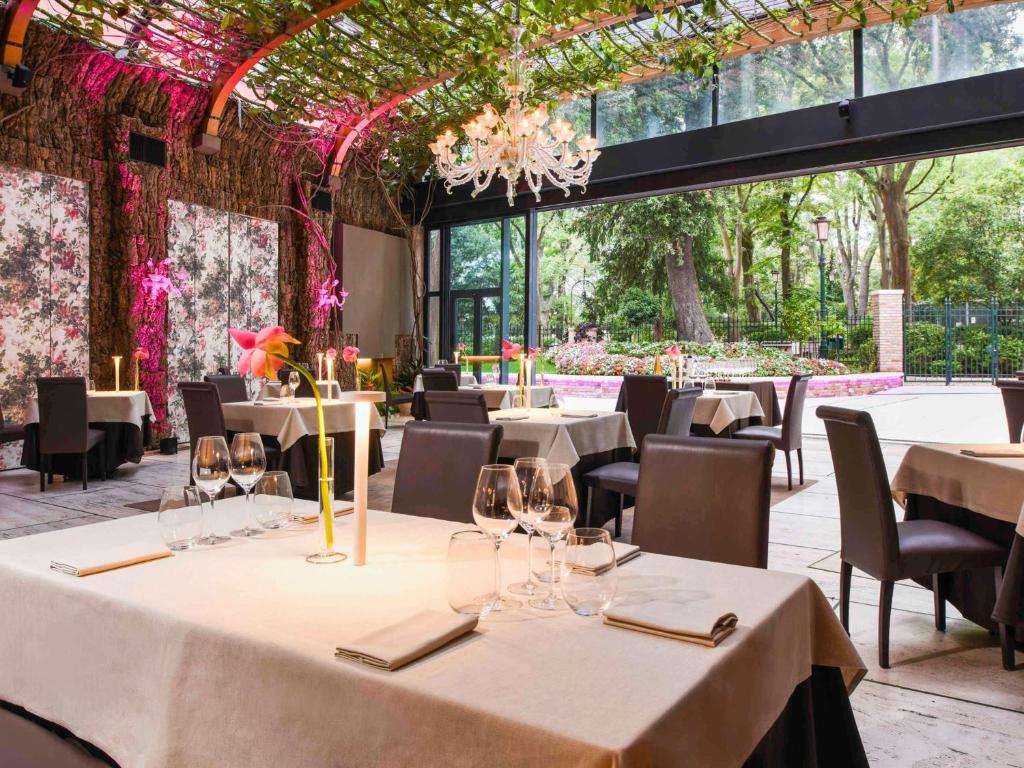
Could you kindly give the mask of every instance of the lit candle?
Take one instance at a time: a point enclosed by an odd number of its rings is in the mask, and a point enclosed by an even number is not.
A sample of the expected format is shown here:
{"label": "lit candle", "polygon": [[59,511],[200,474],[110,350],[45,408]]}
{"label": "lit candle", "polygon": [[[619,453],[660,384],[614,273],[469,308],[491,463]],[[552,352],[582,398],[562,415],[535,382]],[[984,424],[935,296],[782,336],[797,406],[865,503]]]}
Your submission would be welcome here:
{"label": "lit candle", "polygon": [[327,399],[329,400],[333,399],[333,386],[334,378],[333,367],[334,359],[331,357],[327,357]]}
{"label": "lit candle", "polygon": [[525,362],[525,405],[527,409],[532,408],[532,378],[531,374],[533,362],[528,357]]}
{"label": "lit candle", "polygon": [[324,353],[322,352],[317,353],[318,363],[318,380],[323,380],[323,369]]}
{"label": "lit candle", "polygon": [[122,357],[118,355],[113,356],[115,379],[115,391],[120,391],[120,373],[119,375],[120,364]]}
{"label": "lit candle", "polygon": [[353,500],[353,514],[354,522],[352,563],[358,567],[366,564],[367,524],[367,505],[369,438],[371,410],[375,403],[384,402],[385,396],[383,392],[375,391],[366,391],[358,393],[345,393],[344,399],[354,401],[355,413]]}

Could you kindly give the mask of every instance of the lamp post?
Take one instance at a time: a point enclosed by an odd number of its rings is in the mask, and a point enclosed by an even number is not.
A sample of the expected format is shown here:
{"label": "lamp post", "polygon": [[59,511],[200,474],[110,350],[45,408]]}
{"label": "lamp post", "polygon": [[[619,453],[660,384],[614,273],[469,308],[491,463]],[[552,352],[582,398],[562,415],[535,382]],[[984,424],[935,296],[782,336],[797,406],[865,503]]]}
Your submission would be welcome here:
{"label": "lamp post", "polygon": [[[825,343],[825,336],[824,321],[826,317],[826,266],[824,246],[828,240],[830,227],[830,222],[824,215],[820,215],[814,219],[815,235],[819,245],[819,260],[818,258],[820,293],[820,319],[822,323],[820,337],[820,346],[823,347]],[[823,351],[819,347],[819,357]]]}
{"label": "lamp post", "polygon": [[777,325],[778,322],[778,302],[779,280],[780,275],[779,271],[773,269],[771,272],[774,288],[774,296],[773,319]]}

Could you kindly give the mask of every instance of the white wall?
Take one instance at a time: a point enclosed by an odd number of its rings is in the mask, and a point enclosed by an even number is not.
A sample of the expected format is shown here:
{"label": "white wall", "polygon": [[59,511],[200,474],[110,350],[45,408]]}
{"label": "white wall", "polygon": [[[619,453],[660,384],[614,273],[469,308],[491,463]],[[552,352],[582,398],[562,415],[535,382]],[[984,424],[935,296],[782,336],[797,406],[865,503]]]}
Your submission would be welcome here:
{"label": "white wall", "polygon": [[343,311],[343,325],[345,333],[358,333],[361,357],[389,358],[395,355],[394,338],[396,334],[411,334],[413,329],[412,294],[408,265],[408,251],[405,239],[366,229],[345,225],[343,229],[342,256],[344,287],[349,294]]}

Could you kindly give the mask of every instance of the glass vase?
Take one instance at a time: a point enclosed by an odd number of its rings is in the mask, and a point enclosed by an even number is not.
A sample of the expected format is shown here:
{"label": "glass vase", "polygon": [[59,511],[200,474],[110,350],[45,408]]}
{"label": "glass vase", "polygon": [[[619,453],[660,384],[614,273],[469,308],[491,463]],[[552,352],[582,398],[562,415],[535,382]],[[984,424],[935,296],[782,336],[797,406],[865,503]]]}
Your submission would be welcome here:
{"label": "glass vase", "polygon": [[327,564],[340,562],[346,559],[346,555],[335,550],[334,531],[334,514],[333,509],[335,482],[334,473],[334,437],[325,437],[327,459],[326,466],[327,476],[323,476],[321,466],[321,475],[318,480],[318,552],[307,557],[307,561],[314,564]]}

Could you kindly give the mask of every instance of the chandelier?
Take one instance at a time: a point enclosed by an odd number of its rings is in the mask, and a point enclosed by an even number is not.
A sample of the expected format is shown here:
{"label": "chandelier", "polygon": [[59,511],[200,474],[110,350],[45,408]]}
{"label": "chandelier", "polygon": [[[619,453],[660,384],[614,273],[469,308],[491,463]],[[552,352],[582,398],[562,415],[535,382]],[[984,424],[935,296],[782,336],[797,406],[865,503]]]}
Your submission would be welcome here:
{"label": "chandelier", "polygon": [[522,105],[529,90],[529,72],[532,66],[521,40],[525,28],[517,23],[512,29],[514,40],[505,63],[505,89],[508,100],[508,109],[501,116],[489,102],[481,113],[462,126],[468,145],[465,151],[452,151],[459,138],[449,129],[440,134],[429,147],[435,158],[437,168],[450,194],[454,187],[473,181],[473,197],[488,187],[496,174],[506,180],[508,205],[513,206],[516,187],[524,176],[528,186],[539,202],[541,186],[545,178],[569,197],[571,187],[575,185],[585,191],[594,162],[601,152],[596,149],[597,139],[590,135],[578,137],[573,145],[575,131],[571,124],[559,117],[548,124],[548,111],[544,103],[531,110]]}

